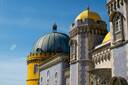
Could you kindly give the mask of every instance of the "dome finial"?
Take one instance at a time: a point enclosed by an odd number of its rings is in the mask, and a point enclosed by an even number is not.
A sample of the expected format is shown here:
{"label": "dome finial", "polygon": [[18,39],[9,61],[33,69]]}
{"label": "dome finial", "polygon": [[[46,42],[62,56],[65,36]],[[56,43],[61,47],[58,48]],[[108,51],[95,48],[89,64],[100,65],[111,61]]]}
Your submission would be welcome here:
{"label": "dome finial", "polygon": [[87,8],[88,12],[90,9],[89,5]]}
{"label": "dome finial", "polygon": [[54,23],[52,28],[53,32],[56,32],[57,31],[57,27],[56,23]]}

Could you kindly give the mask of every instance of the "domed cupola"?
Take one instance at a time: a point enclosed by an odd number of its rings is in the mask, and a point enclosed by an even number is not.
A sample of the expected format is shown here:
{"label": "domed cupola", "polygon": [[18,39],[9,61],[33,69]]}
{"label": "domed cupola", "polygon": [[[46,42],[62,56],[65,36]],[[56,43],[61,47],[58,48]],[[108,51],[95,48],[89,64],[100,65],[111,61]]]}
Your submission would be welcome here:
{"label": "domed cupola", "polygon": [[[92,42],[89,42],[89,43],[90,47],[89,49],[92,49],[96,46],[102,43],[102,41],[104,37],[108,31],[107,30],[107,25],[105,21],[103,21],[99,14],[91,10],[89,9],[91,8],[88,8],[82,12],[78,15],[73,23],[72,23],[70,31],[70,36],[71,38],[76,36],[78,35],[85,36],[87,36],[82,39],[86,38],[84,39],[88,38],[88,40]],[[79,43],[79,40],[78,41]]]}
{"label": "domed cupola", "polygon": [[[74,22],[72,24],[72,29],[71,30],[76,27],[87,26],[91,26],[96,27],[93,29],[100,30],[106,30],[106,22],[102,20],[102,19],[99,14],[91,10],[89,9],[91,8],[88,8],[82,12],[76,17]],[[98,29],[96,29],[97,27]],[[103,28],[101,28],[101,27],[102,27]],[[99,27],[100,27],[100,28],[99,28]]]}
{"label": "domed cupola", "polygon": [[91,19],[95,21],[100,21],[101,19],[100,15],[97,13],[90,10],[90,8],[86,8],[88,9],[82,12],[76,17],[75,21],[89,19]]}
{"label": "domed cupola", "polygon": [[54,23],[52,32],[45,35],[39,38],[37,42],[35,44],[32,50],[33,53],[39,53],[43,52],[50,53],[69,53],[69,36],[63,33],[57,32],[57,25],[55,24]]}

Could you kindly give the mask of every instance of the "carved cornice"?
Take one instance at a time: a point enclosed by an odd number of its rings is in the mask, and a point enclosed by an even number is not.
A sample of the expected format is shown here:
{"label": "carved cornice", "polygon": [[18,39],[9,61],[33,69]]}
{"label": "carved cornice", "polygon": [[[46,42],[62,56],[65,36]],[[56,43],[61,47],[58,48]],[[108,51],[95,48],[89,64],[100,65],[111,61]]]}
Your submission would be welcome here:
{"label": "carved cornice", "polygon": [[121,42],[119,42],[117,43],[112,45],[110,49],[112,49],[120,47],[126,45],[124,44],[128,44],[128,40],[125,41]]}
{"label": "carved cornice", "polygon": [[91,60],[81,59],[77,60],[70,61],[70,64],[80,63],[85,65],[89,65],[93,62]]}
{"label": "carved cornice", "polygon": [[[69,32],[70,36],[70,38],[71,38],[77,35],[77,34],[86,33],[94,34],[105,35],[107,33],[106,26],[107,25],[95,24],[93,25],[88,25],[76,26]],[[102,29],[99,28],[103,27],[102,28]]]}

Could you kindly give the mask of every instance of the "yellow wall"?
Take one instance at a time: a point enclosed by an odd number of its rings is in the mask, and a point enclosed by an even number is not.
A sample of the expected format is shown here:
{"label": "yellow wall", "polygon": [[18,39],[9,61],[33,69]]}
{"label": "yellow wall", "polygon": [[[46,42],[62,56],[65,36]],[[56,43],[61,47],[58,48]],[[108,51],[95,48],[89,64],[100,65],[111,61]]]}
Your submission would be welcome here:
{"label": "yellow wall", "polygon": [[39,78],[39,73],[34,73],[34,65],[38,63],[30,63],[28,66],[28,77],[26,78],[31,79],[35,79]]}
{"label": "yellow wall", "polygon": [[[42,59],[44,59],[48,57],[44,54],[39,54],[41,53],[37,54],[32,54],[27,57],[27,78],[26,85],[38,85],[39,83],[38,84],[40,76],[40,74],[38,70],[35,74],[34,71],[34,66],[36,65],[40,65]],[[39,68],[38,69],[39,71]]]}
{"label": "yellow wall", "polygon": [[39,72],[35,73],[34,72],[34,67],[37,63],[38,66],[38,63],[34,62],[28,64],[27,73],[27,85],[38,85],[39,76]]}
{"label": "yellow wall", "polygon": [[[39,58],[35,56],[29,56],[27,60],[28,63],[29,61],[27,68],[27,80],[26,85],[38,85],[39,77],[40,77],[39,72],[38,70],[35,74],[34,71],[35,65],[39,65],[40,61],[39,63]],[[38,62],[37,60],[38,58]],[[29,62],[30,61],[32,62]]]}
{"label": "yellow wall", "polygon": [[27,85],[38,85],[38,81],[27,81]]}

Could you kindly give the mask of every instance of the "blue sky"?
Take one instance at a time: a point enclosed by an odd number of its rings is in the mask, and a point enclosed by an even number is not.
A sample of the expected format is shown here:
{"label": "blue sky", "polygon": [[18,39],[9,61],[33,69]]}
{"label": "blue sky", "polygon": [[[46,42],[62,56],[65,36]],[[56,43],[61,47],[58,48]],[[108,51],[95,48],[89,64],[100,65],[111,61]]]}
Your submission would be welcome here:
{"label": "blue sky", "polygon": [[97,12],[101,15],[102,19],[108,23],[108,17],[107,12],[105,7],[106,1],[107,0],[0,0],[0,59],[0,83],[3,85],[25,85],[26,73],[26,62],[25,60],[27,55],[28,55],[32,48],[34,43],[39,37],[49,32],[51,32],[51,28],[52,24],[56,22],[58,25],[58,31],[63,32],[68,34],[69,30],[70,30],[70,26],[75,19],[78,14],[84,10],[89,6],[92,11],[96,11]]}

